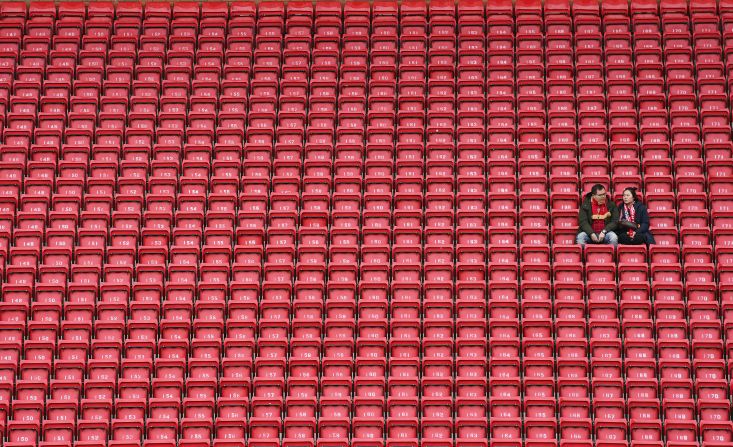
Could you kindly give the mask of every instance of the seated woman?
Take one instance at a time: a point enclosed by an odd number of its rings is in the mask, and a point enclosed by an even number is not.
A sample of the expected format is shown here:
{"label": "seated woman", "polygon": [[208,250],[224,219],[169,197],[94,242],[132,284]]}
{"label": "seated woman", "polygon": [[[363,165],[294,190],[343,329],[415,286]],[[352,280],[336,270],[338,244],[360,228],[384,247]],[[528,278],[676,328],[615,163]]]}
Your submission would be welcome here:
{"label": "seated woman", "polygon": [[651,245],[656,243],[650,230],[650,218],[646,206],[639,200],[636,192],[638,188],[626,188],[623,193],[622,201],[619,205],[619,214],[620,218],[617,232],[618,236],[619,244],[628,245],[639,245],[644,244]]}

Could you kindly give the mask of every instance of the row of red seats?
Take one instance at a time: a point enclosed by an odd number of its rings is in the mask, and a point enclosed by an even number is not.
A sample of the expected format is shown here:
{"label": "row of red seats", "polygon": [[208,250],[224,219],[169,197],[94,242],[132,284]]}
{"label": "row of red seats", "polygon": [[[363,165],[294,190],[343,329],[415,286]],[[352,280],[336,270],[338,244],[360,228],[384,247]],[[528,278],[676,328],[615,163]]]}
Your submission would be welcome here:
{"label": "row of red seats", "polygon": [[[628,282],[655,283],[660,281],[678,283],[685,282],[687,286],[703,284],[724,287],[732,283],[730,263],[716,266],[711,262],[691,261],[683,265],[679,263],[643,265],[630,264],[582,266],[578,265],[550,267],[547,263],[498,263],[489,261],[488,266],[481,266],[486,260],[477,250],[460,256],[455,267],[438,262],[430,262],[425,265],[410,262],[394,264],[391,268],[377,262],[364,262],[359,269],[355,264],[329,267],[329,274],[333,283],[348,282],[355,284],[358,270],[363,283],[396,282],[420,290],[420,281],[445,281],[451,284],[455,281],[494,281],[540,283],[550,285],[551,280],[557,285],[577,283],[583,287],[584,281],[595,284],[600,283],[623,284]],[[113,262],[133,257],[123,252],[110,253],[111,262],[95,265],[84,263],[30,266],[37,256],[33,251],[11,251],[11,261],[17,262],[6,267],[6,278],[8,286],[31,289],[38,273],[40,283],[64,287],[76,284],[98,288],[100,283],[131,290],[133,276],[137,279],[136,284],[162,283],[163,276],[169,277],[166,284],[229,288],[246,281],[263,281],[263,291],[270,284],[285,283],[290,288],[291,282],[321,284],[325,281],[325,262],[309,262],[310,258],[303,259],[299,268],[276,261],[262,264],[236,263],[230,266],[213,263],[179,263],[131,266]],[[381,253],[374,251],[369,258],[377,261],[388,255],[386,250]],[[89,260],[101,260],[102,253],[86,253]],[[296,259],[279,256],[282,262],[294,263]],[[690,259],[695,259],[696,251],[689,252]]]}
{"label": "row of red seats", "polygon": [[[196,440],[210,436],[215,432],[217,436],[241,437],[250,430],[249,445],[266,446],[280,445],[279,432],[285,431],[283,445],[297,445],[305,443],[317,433],[321,440],[318,445],[345,445],[348,441],[339,441],[346,433],[355,432],[351,446],[384,445],[377,437],[386,435],[391,439],[402,439],[386,445],[453,445],[452,437],[455,430],[460,445],[487,445],[491,438],[491,444],[514,446],[522,445],[521,434],[525,429],[529,446],[557,445],[557,441],[546,439],[559,433],[569,441],[567,445],[593,445],[582,441],[595,435],[603,446],[621,446],[629,444],[618,439],[631,433],[632,441],[658,446],[665,445],[661,440],[663,436],[672,440],[666,445],[683,446],[698,445],[693,440],[699,436],[696,424],[682,422],[670,423],[667,429],[663,430],[659,421],[628,424],[612,420],[599,423],[594,430],[591,420],[565,420],[558,425],[552,421],[536,419],[523,423],[520,418],[497,419],[490,423],[474,418],[461,419],[454,424],[438,417],[425,419],[419,424],[416,418],[394,418],[384,423],[369,417],[359,418],[353,421],[336,417],[317,424],[315,419],[299,418],[286,419],[287,423],[284,428],[282,422],[257,417],[247,431],[242,421],[217,421],[216,425],[189,419],[181,428],[186,446],[209,445]],[[115,420],[111,424],[112,446],[131,446],[147,432],[148,440],[144,445],[172,445],[170,439],[179,433],[178,424],[166,421],[154,420],[146,430],[141,421]],[[702,423],[700,429],[705,446],[723,446],[730,440],[730,428],[724,424],[709,422]],[[43,430],[52,440],[50,445],[61,445],[73,438],[73,427],[63,423],[49,424]],[[32,424],[13,424],[9,445],[18,446],[36,438],[37,431]],[[91,443],[105,437],[110,429],[106,424],[87,423],[80,427],[82,441]],[[242,445],[235,441],[220,441],[217,445]],[[418,435],[422,436],[422,442],[418,442]]]}
{"label": "row of red seats", "polygon": [[109,2],[96,2],[92,5],[85,5],[80,2],[65,2],[61,4],[40,1],[29,4],[21,2],[4,2],[2,13],[10,17],[29,18],[45,17],[50,18],[85,18],[90,17],[123,18],[161,18],[166,19],[191,18],[266,17],[293,15],[337,16],[355,14],[369,14],[370,11],[389,14],[401,13],[407,16],[424,16],[428,14],[454,14],[456,10],[461,15],[482,17],[488,11],[499,14],[580,14],[600,14],[604,16],[629,13],[633,16],[645,14],[688,14],[692,16],[719,13],[723,16],[733,12],[733,4],[725,0],[717,3],[704,0],[695,0],[688,2],[673,0],[666,0],[660,3],[648,0],[644,0],[630,5],[618,0],[599,4],[593,1],[568,2],[563,0],[551,0],[543,4],[532,1],[523,1],[515,4],[506,0],[493,0],[488,3],[466,0],[457,3],[445,2],[428,5],[419,1],[412,1],[399,5],[388,1],[379,2],[372,6],[362,2],[351,2],[344,4],[334,1],[319,2],[315,4],[302,2],[287,5],[276,2],[260,5],[246,1],[230,2],[178,2],[171,4],[164,2],[153,2],[144,5],[136,2],[123,2],[120,6]]}
{"label": "row of red seats", "polygon": [[[332,170],[329,163],[305,163],[305,169],[316,175],[300,178],[290,176],[300,170],[297,163],[275,163],[273,180],[241,180],[241,194],[237,193],[240,182],[234,176],[240,171],[236,163],[215,162],[210,166],[204,162],[184,162],[181,169],[174,163],[153,163],[148,177],[148,166],[138,162],[90,162],[91,177],[86,177],[87,165],[82,162],[66,162],[52,163],[31,161],[26,164],[9,162],[0,164],[0,182],[9,189],[2,197],[4,203],[17,203],[19,196],[38,201],[54,202],[43,194],[57,191],[71,201],[75,193],[87,191],[88,196],[102,195],[107,187],[120,196],[130,194],[126,189],[159,196],[165,188],[173,188],[172,192],[185,195],[202,194],[202,199],[211,194],[222,195],[220,201],[228,200],[236,203],[228,211],[240,210],[246,212],[265,210],[280,211],[375,210],[374,201],[387,201],[383,206],[396,209],[409,209],[412,200],[422,201],[439,195],[458,200],[447,208],[466,211],[472,208],[461,204],[461,198],[495,201],[502,195],[518,198],[544,196],[546,201],[556,195],[576,194],[579,186],[590,188],[594,182],[612,181],[603,165],[586,164],[584,169],[596,175],[584,176],[580,182],[577,175],[540,175],[547,165],[539,164],[522,166],[527,173],[516,176],[504,174],[511,164],[492,166],[499,174],[482,175],[480,165],[459,164],[458,175],[455,181],[451,164],[428,162],[427,176],[420,165],[404,163],[393,170],[390,162],[367,162],[364,170],[369,182],[361,181],[362,169],[358,163],[336,163]],[[707,179],[702,175],[676,176],[659,174],[641,179],[640,175],[614,175],[613,183],[638,184],[650,202],[653,198],[699,196],[706,200],[724,200],[733,193],[733,186],[725,169],[714,171],[712,165]],[[340,200],[329,201],[319,183],[329,185],[334,170]],[[256,208],[249,197],[274,188],[270,204],[264,197],[265,208]],[[245,163],[242,171],[259,169],[267,177],[270,170],[267,163]],[[210,180],[218,185],[210,191],[200,191]],[[180,203],[175,203],[171,210],[181,211],[185,209]],[[520,209],[537,209],[520,203]],[[352,197],[358,201],[353,206],[347,202]],[[544,210],[555,208],[542,203]],[[554,168],[563,169],[564,165],[556,164]],[[182,176],[178,176],[179,169],[184,171]]]}

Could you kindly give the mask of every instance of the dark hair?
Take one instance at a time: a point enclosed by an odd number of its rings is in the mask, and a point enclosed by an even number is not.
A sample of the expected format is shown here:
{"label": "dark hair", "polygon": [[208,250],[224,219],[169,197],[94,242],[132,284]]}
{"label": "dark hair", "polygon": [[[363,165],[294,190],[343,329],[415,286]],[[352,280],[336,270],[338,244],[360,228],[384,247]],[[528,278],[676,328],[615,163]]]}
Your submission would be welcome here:
{"label": "dark hair", "polygon": [[628,190],[631,194],[634,201],[634,202],[638,201],[637,190],[639,188],[633,187],[628,187],[624,189],[624,193]]}
{"label": "dark hair", "polygon": [[591,190],[591,194],[593,195],[597,195],[598,191],[606,189],[604,188],[606,187],[600,184],[596,184],[592,186]]}

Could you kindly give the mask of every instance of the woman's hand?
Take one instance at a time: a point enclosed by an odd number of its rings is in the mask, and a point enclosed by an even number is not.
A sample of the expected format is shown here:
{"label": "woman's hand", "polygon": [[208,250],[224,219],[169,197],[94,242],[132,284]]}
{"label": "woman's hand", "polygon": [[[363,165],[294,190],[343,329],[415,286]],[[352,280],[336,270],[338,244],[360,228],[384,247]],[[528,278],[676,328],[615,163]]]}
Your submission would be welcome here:
{"label": "woman's hand", "polygon": [[631,234],[630,232],[630,238],[633,239],[635,237],[636,233],[634,230]]}

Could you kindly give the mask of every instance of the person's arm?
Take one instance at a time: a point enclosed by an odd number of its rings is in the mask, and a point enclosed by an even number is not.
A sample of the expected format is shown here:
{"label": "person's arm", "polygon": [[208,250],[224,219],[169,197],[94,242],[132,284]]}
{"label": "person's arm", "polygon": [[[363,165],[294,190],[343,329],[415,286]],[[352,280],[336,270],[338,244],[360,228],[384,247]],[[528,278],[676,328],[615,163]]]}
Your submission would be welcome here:
{"label": "person's arm", "polygon": [[642,204],[639,208],[638,213],[638,219],[639,227],[637,231],[641,233],[645,233],[649,231],[650,227],[650,218],[646,206]]}
{"label": "person's arm", "polygon": [[617,206],[613,202],[609,202],[608,208],[611,215],[609,222],[605,225],[604,231],[607,233],[613,231],[615,231],[618,225],[619,217],[619,210]]}
{"label": "person's arm", "polygon": [[581,204],[579,211],[579,218],[578,216],[580,230],[590,236],[590,235],[594,233],[591,223],[590,223],[588,214]]}

